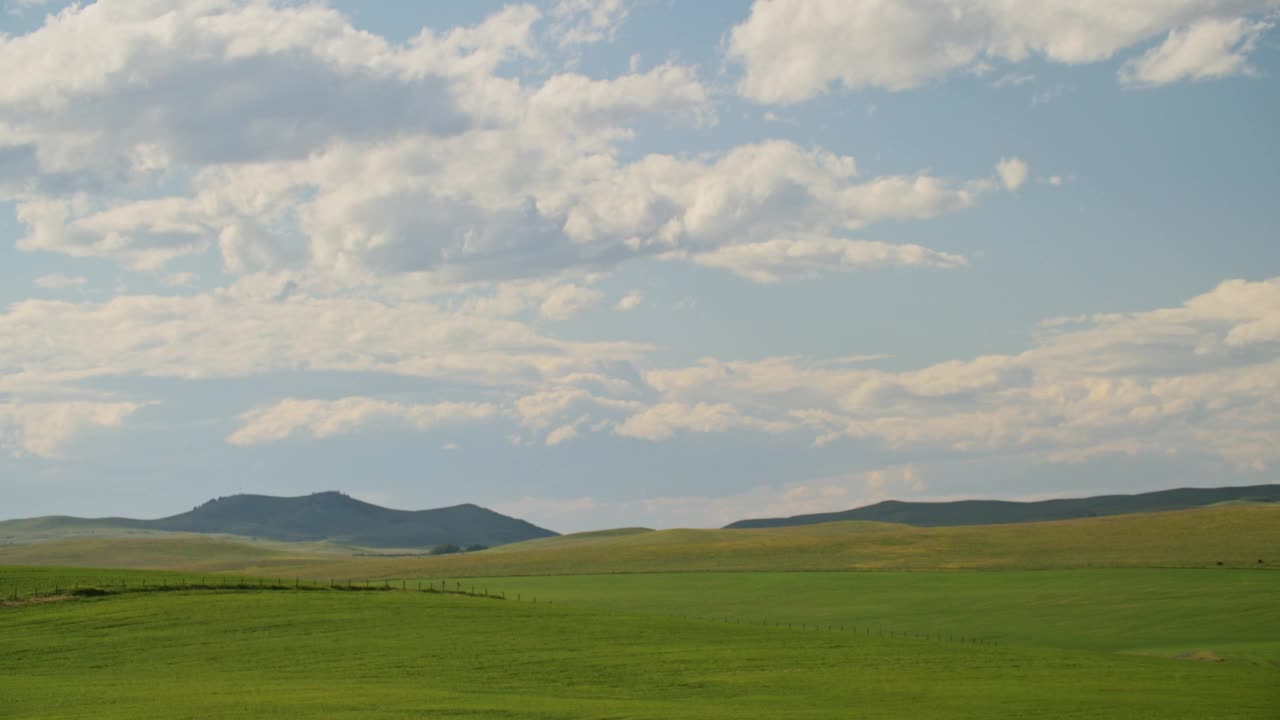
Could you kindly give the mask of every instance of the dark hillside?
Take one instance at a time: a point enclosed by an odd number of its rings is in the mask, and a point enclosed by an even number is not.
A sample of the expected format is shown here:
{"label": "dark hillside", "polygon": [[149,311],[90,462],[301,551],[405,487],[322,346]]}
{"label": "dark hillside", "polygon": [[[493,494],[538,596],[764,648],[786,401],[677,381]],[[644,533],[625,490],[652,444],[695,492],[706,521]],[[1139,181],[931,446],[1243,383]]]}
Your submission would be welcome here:
{"label": "dark hillside", "polygon": [[1000,524],[1059,520],[1195,508],[1225,502],[1280,502],[1280,484],[1242,487],[1212,488],[1186,488],[1131,495],[1115,495],[1027,502],[976,500],[937,503],[890,501],[839,512],[744,520],[729,524],[726,528],[763,528],[813,524],[849,520],[879,521],[927,527]]}
{"label": "dark hillside", "polygon": [[324,492],[300,497],[278,497],[258,495],[237,495],[211,500],[188,512],[155,520],[113,518],[92,520],[66,517],[53,517],[3,523],[16,529],[64,527],[104,527],[202,533],[218,533],[286,541],[321,541],[375,548],[426,548],[442,544],[492,546],[557,535],[556,533],[472,504],[418,511],[388,509],[358,500],[338,492]]}

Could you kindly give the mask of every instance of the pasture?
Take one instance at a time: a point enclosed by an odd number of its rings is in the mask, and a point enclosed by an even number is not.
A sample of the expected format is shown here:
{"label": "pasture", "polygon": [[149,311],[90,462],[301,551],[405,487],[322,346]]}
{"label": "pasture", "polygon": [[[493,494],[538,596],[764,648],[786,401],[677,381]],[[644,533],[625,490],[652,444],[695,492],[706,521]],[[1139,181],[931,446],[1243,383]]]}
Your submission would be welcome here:
{"label": "pasture", "polygon": [[147,592],[0,608],[0,689],[6,717],[73,718],[409,717],[474,718],[776,718],[922,717],[1267,718],[1280,698],[1274,669],[1251,663],[1187,662],[1085,650],[989,645],[706,621],[597,609],[409,592],[299,592],[242,590]]}
{"label": "pasture", "polygon": [[980,638],[1005,644],[1177,656],[1196,652],[1231,659],[1246,659],[1280,666],[1280,573],[1257,570],[1098,569],[1039,571],[741,573],[697,573],[518,577],[485,579],[512,595],[604,610],[753,622],[845,627],[904,635]]}
{"label": "pasture", "polygon": [[153,538],[83,538],[0,546],[0,564],[91,566],[313,578],[464,577],[616,573],[889,570],[994,570],[1086,568],[1259,568],[1280,568],[1280,506],[1270,504],[1217,507],[1180,511],[1012,525],[925,528],[859,521],[752,530],[634,530],[573,535],[527,541],[480,552],[431,557],[375,557],[333,553],[332,547],[299,546],[187,534]]}
{"label": "pasture", "polygon": [[[1280,546],[1280,507],[1237,506],[1026,525],[924,529],[864,521],[757,530],[622,530],[542,539],[454,557],[366,557],[324,548],[190,535],[64,539],[0,546],[0,608],[0,716],[17,718],[332,717],[553,718],[882,717],[1273,718],[1280,702],[1280,564],[1270,554]],[[110,594],[66,597],[87,586]]]}

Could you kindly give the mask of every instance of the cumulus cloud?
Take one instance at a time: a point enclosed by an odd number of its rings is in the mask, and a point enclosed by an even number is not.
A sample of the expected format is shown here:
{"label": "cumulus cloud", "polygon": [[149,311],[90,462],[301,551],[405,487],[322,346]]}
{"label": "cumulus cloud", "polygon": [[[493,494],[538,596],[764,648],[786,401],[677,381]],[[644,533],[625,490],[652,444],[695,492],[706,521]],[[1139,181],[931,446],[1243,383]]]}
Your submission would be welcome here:
{"label": "cumulus cloud", "polygon": [[709,266],[725,268],[744,278],[763,283],[773,283],[787,278],[812,277],[824,272],[847,271],[888,266],[928,266],[942,268],[962,267],[968,263],[963,256],[937,251],[911,244],[896,245],[887,243],[824,237],[799,237],[795,238],[777,238],[764,242],[729,246],[697,255],[696,262]]}
{"label": "cumulus cloud", "polygon": [[1122,82],[1133,85],[1156,86],[1182,81],[1198,81],[1238,75],[1255,75],[1256,69],[1247,61],[1261,35],[1273,26],[1270,21],[1254,21],[1241,17],[1237,18],[1204,18],[1185,27],[1171,31],[1162,43],[1122,66],[1119,76]]}
{"label": "cumulus cloud", "polygon": [[[668,441],[684,433],[762,432],[828,444],[849,438],[875,441],[889,448],[938,450],[981,455],[1030,455],[1058,463],[1110,453],[1160,453],[1176,449],[1216,454],[1243,467],[1266,467],[1280,459],[1272,438],[1280,427],[1280,365],[1280,280],[1227,282],[1176,307],[1145,312],[1053,319],[1038,327],[1036,342],[1024,352],[947,361],[914,370],[887,371],[852,363],[790,357],[745,361],[709,359],[687,366],[654,366],[654,348],[636,343],[563,341],[547,337],[501,312],[422,300],[382,301],[370,298],[319,298],[264,280],[190,297],[121,297],[103,302],[21,301],[0,314],[1,393],[50,388],[72,393],[79,382],[99,377],[144,376],[178,378],[245,377],[280,371],[345,371],[437,379],[487,394],[484,411],[512,418],[532,442],[560,443],[591,431],[650,441]],[[356,401],[347,405],[299,400],[252,412],[235,441],[297,432],[322,437],[372,418],[420,426],[431,421],[422,408]],[[9,406],[9,447],[24,447],[29,454],[48,454],[57,442],[17,438],[15,409]],[[137,404],[106,403],[116,415],[88,415],[77,427],[117,425]],[[56,433],[23,429],[22,438],[64,437]]]}
{"label": "cumulus cloud", "polygon": [[94,377],[137,376],[182,378],[243,377],[269,372],[319,370],[381,373],[434,378],[472,384],[528,386],[573,373],[598,372],[602,366],[636,359],[647,347],[638,343],[562,341],[539,334],[520,321],[424,300],[408,301],[362,297],[314,297],[288,283],[257,278],[225,290],[186,296],[119,296],[103,302],[19,301],[0,314],[0,355],[9,365],[12,383],[66,382]]}
{"label": "cumulus cloud", "polygon": [[1280,459],[1280,449],[1266,439],[1280,430],[1280,362],[1275,361],[1280,342],[1280,278],[1261,282],[1230,281],[1176,308],[1050,321],[1041,326],[1037,344],[1022,353],[943,362],[916,370],[896,372],[835,366],[786,357],[742,363],[710,359],[686,368],[651,370],[644,379],[661,395],[661,402],[624,427],[634,437],[664,438],[686,425],[710,433],[744,426],[736,407],[751,407],[751,422],[784,429],[789,424],[804,426],[819,445],[850,438],[875,440],[891,448],[938,449],[980,455],[1033,455],[1049,461],[1074,461],[1111,452],[1139,453],[1195,450],[1219,455],[1243,467],[1262,468]]}
{"label": "cumulus cloud", "polygon": [[790,430],[793,424],[783,421],[767,421],[747,416],[729,403],[704,403],[689,404],[665,401],[628,417],[615,428],[616,435],[655,441],[667,440],[678,432],[711,433],[722,432],[732,429],[746,429],[776,434]]}
{"label": "cumulus cloud", "polygon": [[483,421],[499,416],[500,410],[492,404],[447,402],[431,404],[410,404],[364,397],[349,397],[331,401],[287,399],[266,407],[256,409],[241,416],[241,426],[226,439],[232,445],[248,446],[280,441],[297,434],[304,434],[318,439],[353,433],[368,425],[385,424],[394,427],[406,427],[422,431],[442,425],[456,425]]}
{"label": "cumulus cloud", "polygon": [[48,289],[62,289],[74,287],[84,287],[88,282],[87,278],[80,276],[72,276],[60,274],[50,274],[42,276],[36,278],[34,282],[37,287]]}
{"label": "cumulus cloud", "polygon": [[560,0],[550,11],[552,22],[551,36],[560,47],[597,43],[607,39],[611,40],[617,28],[625,19],[629,10],[628,3],[624,0]]}
{"label": "cumulus cloud", "polygon": [[542,317],[555,320],[563,320],[590,309],[599,304],[604,299],[604,293],[596,289],[574,285],[563,285],[552,291],[540,305],[539,310]]}
{"label": "cumulus cloud", "polygon": [[127,418],[143,407],[143,403],[78,401],[66,402],[0,402],[0,447],[18,455],[24,454],[44,458],[57,458],[64,447],[85,432],[95,429],[119,428]]}
{"label": "cumulus cloud", "polygon": [[997,173],[1006,190],[1015,191],[1024,185],[1029,176],[1029,166],[1019,158],[1013,157],[1011,158],[1003,158],[996,164]]}
{"label": "cumulus cloud", "polygon": [[979,72],[993,63],[1019,63],[1038,56],[1054,63],[1077,64],[1106,60],[1125,49],[1166,34],[1169,47],[1152,64],[1175,68],[1158,76],[1173,79],[1216,76],[1235,70],[1253,46],[1243,38],[1262,31],[1242,17],[1280,6],[1275,0],[1173,0],[1129,6],[1119,13],[1111,0],[1044,0],[1033,3],[1012,3],[999,0],[956,1],[910,0],[888,3],[875,0],[801,0],[785,3],[756,0],[748,18],[731,31],[727,53],[745,69],[739,88],[744,96],[761,103],[795,103],[822,93],[835,83],[851,90],[869,86],[904,91],[956,72]]}
{"label": "cumulus cloud", "polygon": [[623,297],[619,299],[615,306],[616,310],[622,312],[629,312],[639,307],[644,302],[644,295],[638,291],[631,291]]}
{"label": "cumulus cloud", "polygon": [[551,446],[556,446],[572,440],[579,436],[578,427],[578,423],[571,423],[559,427],[547,434],[545,441],[546,445]]}
{"label": "cumulus cloud", "polygon": [[[861,178],[852,157],[768,139],[696,158],[656,153],[638,157],[620,151],[642,117],[700,127],[716,122],[712,96],[693,68],[672,62],[604,79],[566,72],[516,79],[500,72],[506,61],[539,55],[539,23],[549,22],[554,40],[571,44],[594,41],[626,15],[627,3],[561,2],[546,19],[534,6],[510,6],[475,25],[439,33],[426,29],[402,45],[357,29],[339,11],[321,6],[220,0],[172,5],[106,1],[68,8],[29,34],[0,39],[0,60],[16,80],[0,90],[0,156],[5,157],[0,198],[14,200],[24,231],[19,249],[112,259],[133,270],[161,271],[181,256],[213,254],[231,275],[288,271],[324,276],[335,286],[412,273],[432,273],[431,283],[499,282],[609,269],[632,258],[662,257],[727,267],[721,249],[746,245],[754,278],[810,272],[758,269],[770,249],[799,237],[835,238],[879,221],[928,218],[969,207],[994,186],[989,180],[917,175]],[[875,264],[919,261],[921,248],[878,249]],[[861,265],[871,246],[840,252],[841,264]]]}

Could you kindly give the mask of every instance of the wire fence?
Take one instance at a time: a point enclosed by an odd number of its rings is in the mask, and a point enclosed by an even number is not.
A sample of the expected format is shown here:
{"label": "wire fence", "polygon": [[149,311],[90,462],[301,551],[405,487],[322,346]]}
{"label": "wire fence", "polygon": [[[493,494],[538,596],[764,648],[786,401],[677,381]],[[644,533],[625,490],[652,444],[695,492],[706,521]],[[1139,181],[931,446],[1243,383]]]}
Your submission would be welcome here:
{"label": "wire fence", "polygon": [[[139,574],[115,577],[56,576],[42,575],[36,577],[0,576],[0,607],[75,598],[87,598],[126,594],[187,591],[340,592],[414,592],[502,600],[539,604],[538,596],[515,593],[510,596],[504,591],[492,591],[486,586],[454,580],[428,580],[386,579],[257,577],[220,575],[187,575],[159,576]],[[750,626],[772,627],[800,631],[841,633],[854,636],[998,646],[1000,642],[994,638],[942,632],[917,632],[866,625],[856,625],[831,622],[791,621],[724,616],[666,615],[672,619]],[[544,597],[541,604],[553,605],[554,601]]]}
{"label": "wire fence", "polygon": [[259,577],[219,575],[160,577],[128,576],[116,577],[44,576],[36,578],[0,578],[0,603],[11,604],[65,598],[90,597],[131,593],[178,591],[352,591],[417,592],[456,595],[494,599],[506,599],[503,593],[491,593],[487,587],[429,580],[331,578],[327,579],[311,578]]}

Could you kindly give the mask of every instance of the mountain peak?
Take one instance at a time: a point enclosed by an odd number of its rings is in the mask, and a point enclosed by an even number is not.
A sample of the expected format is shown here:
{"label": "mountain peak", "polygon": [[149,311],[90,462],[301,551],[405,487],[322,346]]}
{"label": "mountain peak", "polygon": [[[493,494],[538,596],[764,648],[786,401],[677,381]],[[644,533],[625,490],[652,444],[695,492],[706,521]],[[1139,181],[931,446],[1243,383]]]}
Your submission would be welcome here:
{"label": "mountain peak", "polygon": [[354,498],[340,491],[328,490],[295,497],[244,494],[215,498],[185,513],[153,521],[136,521],[159,529],[188,532],[221,533],[289,541],[329,541],[341,544],[383,548],[417,548],[445,544],[492,546],[553,535],[557,533],[472,504],[418,511],[409,511],[386,508]]}

